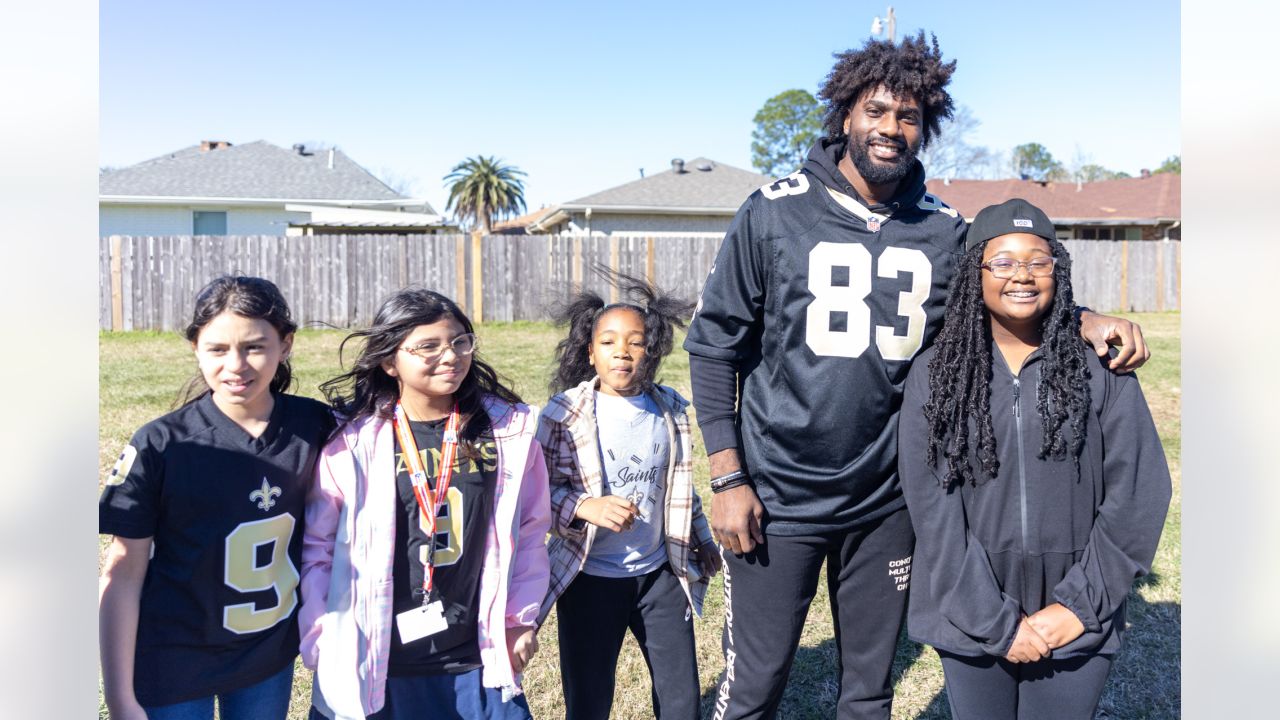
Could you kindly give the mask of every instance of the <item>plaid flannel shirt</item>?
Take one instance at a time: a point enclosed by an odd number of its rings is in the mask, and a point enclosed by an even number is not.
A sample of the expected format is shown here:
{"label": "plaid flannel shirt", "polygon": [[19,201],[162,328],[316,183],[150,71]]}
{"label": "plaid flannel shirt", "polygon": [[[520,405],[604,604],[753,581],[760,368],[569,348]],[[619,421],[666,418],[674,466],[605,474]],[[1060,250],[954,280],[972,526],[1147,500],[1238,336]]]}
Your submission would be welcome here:
{"label": "plaid flannel shirt", "polygon": [[[603,471],[595,415],[595,391],[599,385],[598,376],[551,398],[540,416],[537,437],[544,450],[549,476],[553,534],[547,546],[551,567],[551,581],[537,621],[540,626],[555,602],[582,569],[599,528],[576,518],[577,509],[586,498],[603,496]],[[662,411],[668,432],[669,454],[664,512],[665,547],[670,566],[683,587],[693,610],[701,616],[702,603],[710,578],[700,576],[690,548],[715,543],[692,482],[692,441],[686,408],[689,403],[672,388],[656,385],[648,394]]]}

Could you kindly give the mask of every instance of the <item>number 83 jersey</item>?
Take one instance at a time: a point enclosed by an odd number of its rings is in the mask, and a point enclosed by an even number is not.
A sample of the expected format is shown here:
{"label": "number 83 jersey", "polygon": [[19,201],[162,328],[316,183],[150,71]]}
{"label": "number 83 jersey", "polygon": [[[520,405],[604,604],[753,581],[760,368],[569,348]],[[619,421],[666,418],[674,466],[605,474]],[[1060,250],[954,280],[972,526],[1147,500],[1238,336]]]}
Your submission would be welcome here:
{"label": "number 83 jersey", "polygon": [[144,426],[137,432],[106,479],[99,505],[99,532],[127,538],[153,538],[153,551],[142,590],[134,669],[136,699],[145,706],[161,706],[251,686],[280,671],[296,657],[298,645],[296,615],[304,509],[318,454],[334,424],[327,406],[314,400],[277,393],[268,427],[255,439],[223,414],[207,395]]}
{"label": "number 83 jersey", "polygon": [[704,286],[685,345],[690,353],[733,363],[739,370],[738,419],[743,459],[768,514],[769,533],[798,534],[844,529],[902,506],[896,478],[897,416],[910,361],[931,341],[941,327],[949,283],[963,247],[964,219],[925,191],[922,168],[917,164],[890,205],[870,209],[851,196],[830,188],[806,169],[753,192],[735,217]]}

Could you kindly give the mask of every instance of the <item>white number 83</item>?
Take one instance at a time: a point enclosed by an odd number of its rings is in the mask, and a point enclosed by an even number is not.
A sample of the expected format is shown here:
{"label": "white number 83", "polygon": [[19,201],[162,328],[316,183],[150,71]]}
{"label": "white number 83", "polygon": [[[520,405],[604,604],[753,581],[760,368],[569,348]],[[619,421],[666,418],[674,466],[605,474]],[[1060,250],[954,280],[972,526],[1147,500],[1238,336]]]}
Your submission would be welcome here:
{"label": "white number 83", "polygon": [[[809,292],[815,297],[806,310],[806,343],[814,353],[820,356],[857,358],[867,350],[871,339],[871,312],[865,301],[872,289],[872,257],[862,244],[820,242],[810,251],[808,273]],[[911,273],[911,290],[899,293],[897,313],[908,320],[906,333],[898,336],[892,326],[876,325],[874,334],[877,347],[885,360],[902,361],[911,359],[921,348],[926,321],[924,306],[931,286],[932,265],[924,253],[915,249],[888,246],[880,255],[876,275],[882,278],[896,278],[901,272]],[[833,284],[833,270],[839,267],[848,268],[848,284]],[[832,313],[843,313],[846,320],[844,330],[831,330]]]}

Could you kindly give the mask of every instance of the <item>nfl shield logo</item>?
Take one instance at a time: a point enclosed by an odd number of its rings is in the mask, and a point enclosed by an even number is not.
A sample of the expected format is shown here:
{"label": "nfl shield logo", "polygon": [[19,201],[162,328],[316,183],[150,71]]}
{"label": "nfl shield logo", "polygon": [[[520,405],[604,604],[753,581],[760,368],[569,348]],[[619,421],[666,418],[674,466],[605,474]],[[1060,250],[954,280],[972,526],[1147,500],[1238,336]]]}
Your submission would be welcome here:
{"label": "nfl shield logo", "polygon": [[867,228],[872,232],[879,232],[881,225],[881,219],[877,216],[872,215],[867,221]]}

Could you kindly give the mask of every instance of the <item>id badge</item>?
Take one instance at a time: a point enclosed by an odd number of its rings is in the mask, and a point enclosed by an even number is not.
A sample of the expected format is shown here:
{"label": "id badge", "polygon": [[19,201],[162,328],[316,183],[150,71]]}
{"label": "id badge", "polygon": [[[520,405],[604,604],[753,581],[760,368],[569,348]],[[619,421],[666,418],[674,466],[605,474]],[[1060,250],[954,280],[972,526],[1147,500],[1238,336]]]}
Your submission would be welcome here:
{"label": "id badge", "polygon": [[403,612],[396,616],[396,624],[402,644],[408,644],[419,639],[433,635],[446,630],[448,625],[443,613],[443,604],[438,600]]}

